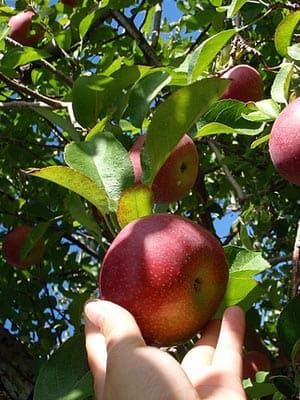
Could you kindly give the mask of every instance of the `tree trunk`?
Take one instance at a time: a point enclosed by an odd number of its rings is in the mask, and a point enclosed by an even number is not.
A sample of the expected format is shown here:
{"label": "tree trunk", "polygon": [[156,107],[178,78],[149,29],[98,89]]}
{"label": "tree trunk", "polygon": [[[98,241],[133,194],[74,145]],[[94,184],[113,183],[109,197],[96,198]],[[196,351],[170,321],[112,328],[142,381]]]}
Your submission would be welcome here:
{"label": "tree trunk", "polygon": [[0,400],[27,400],[32,399],[32,395],[34,384],[34,377],[32,359],[25,346],[21,343],[11,334],[0,325]]}

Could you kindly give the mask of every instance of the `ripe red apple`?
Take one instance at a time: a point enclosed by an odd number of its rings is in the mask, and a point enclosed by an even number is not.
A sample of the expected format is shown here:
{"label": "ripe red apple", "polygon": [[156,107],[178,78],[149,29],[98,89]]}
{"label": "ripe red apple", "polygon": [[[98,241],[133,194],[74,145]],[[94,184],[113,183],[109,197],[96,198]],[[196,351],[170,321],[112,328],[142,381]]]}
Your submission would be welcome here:
{"label": "ripe red apple", "polygon": [[271,367],[271,363],[269,359],[266,354],[263,353],[255,350],[251,351],[250,351],[244,356],[243,361],[243,379],[247,379],[249,378],[253,381],[255,381],[255,377],[257,372],[260,371],[270,371]]}
{"label": "ripe red apple", "polygon": [[74,0],[61,0],[62,3],[69,6],[73,8],[73,7],[77,7],[77,2]]}
{"label": "ripe red apple", "polygon": [[3,241],[2,250],[3,256],[9,264],[22,268],[26,268],[38,262],[41,258],[44,252],[44,248],[45,248],[43,239],[39,239],[34,245],[30,251],[23,260],[21,257],[21,251],[32,228],[28,226],[17,226],[10,231],[5,237]]}
{"label": "ripe red apple", "polygon": [[[153,182],[152,187],[154,195],[154,201],[160,204],[174,202],[179,200],[186,196],[194,185],[198,174],[199,164],[199,156],[194,142],[188,135],[184,135],[175,147],[170,155],[158,172]],[[137,140],[129,151],[129,155],[133,166],[135,177],[135,182],[140,184],[142,177],[142,169],[140,156],[143,145],[146,139],[146,135],[142,135]]]}
{"label": "ripe red apple", "polygon": [[169,214],[161,214],[157,213],[134,220],[124,227],[113,241],[104,258],[99,278],[99,287],[102,298],[121,305],[133,314],[147,343],[167,346],[186,341],[201,330],[204,326],[215,314],[223,298],[226,289],[228,278],[228,267],[224,251],[218,239],[205,229],[193,222],[181,216]]}
{"label": "ripe red apple", "polygon": [[261,100],[263,96],[264,87],[262,78],[256,69],[248,65],[241,64],[235,66],[224,73],[221,77],[232,80],[227,89],[221,97],[221,99],[231,99],[238,100],[243,102],[247,102],[251,101],[255,102]]}
{"label": "ripe red apple", "polygon": [[276,119],[272,127],[269,143],[269,150],[272,161],[279,174],[292,184],[300,185],[300,96],[283,109]]}
{"label": "ripe red apple", "polygon": [[[34,24],[32,20],[36,14],[30,10],[26,10],[28,11],[23,11],[11,17],[8,23],[10,30],[9,36],[16,41],[25,46],[35,46],[38,42],[44,35],[44,31],[39,24]],[[34,31],[31,30],[34,28]]]}

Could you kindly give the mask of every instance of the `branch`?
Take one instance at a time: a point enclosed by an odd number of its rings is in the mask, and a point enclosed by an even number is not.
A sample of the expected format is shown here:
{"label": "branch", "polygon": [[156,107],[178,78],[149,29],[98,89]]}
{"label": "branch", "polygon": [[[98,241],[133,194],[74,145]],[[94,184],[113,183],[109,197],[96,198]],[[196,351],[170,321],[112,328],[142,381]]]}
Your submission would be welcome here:
{"label": "branch", "polygon": [[221,166],[226,176],[226,177],[236,192],[237,195],[240,202],[244,201],[246,197],[242,189],[232,174],[227,166],[222,160],[222,156],[218,148],[212,140],[208,139],[208,144],[215,154],[217,159]]}
{"label": "branch", "polygon": [[298,291],[299,283],[300,279],[299,275],[300,259],[300,219],[298,222],[298,226],[292,256],[292,296],[294,297],[297,295]]}
{"label": "branch", "polygon": [[52,99],[37,92],[21,84],[17,81],[13,79],[10,78],[1,72],[0,73],[0,79],[10,87],[21,93],[23,93],[37,100],[45,103],[51,107],[54,108],[63,108],[65,107],[64,103],[61,102],[56,100],[52,100]]}
{"label": "branch", "polygon": [[160,26],[161,22],[162,10],[161,4],[157,3],[155,7],[155,12],[153,22],[152,35],[151,40],[151,44],[152,48],[155,48],[158,42],[159,37],[160,33]]}
{"label": "branch", "polygon": [[[0,101],[0,108],[18,108],[18,107],[22,108],[33,107],[38,108],[42,108],[53,109],[54,107],[41,101],[37,101],[33,102],[20,100],[16,100],[14,101],[10,101],[4,102]],[[62,108],[63,104],[64,103],[60,103],[60,107],[58,108]]]}
{"label": "branch", "polygon": [[149,44],[141,33],[136,27],[123,13],[118,10],[112,10],[112,14],[115,19],[122,25],[133,39],[136,40],[140,48],[144,54],[147,59],[152,62],[152,64],[156,66],[160,66],[162,65],[154,50]]}

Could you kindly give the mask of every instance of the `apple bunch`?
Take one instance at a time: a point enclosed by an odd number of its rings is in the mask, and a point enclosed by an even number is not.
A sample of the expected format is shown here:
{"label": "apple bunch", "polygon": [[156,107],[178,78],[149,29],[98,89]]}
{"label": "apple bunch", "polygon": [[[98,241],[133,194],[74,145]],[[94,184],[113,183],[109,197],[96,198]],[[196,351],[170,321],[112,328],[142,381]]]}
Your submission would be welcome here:
{"label": "apple bunch", "polygon": [[3,256],[9,264],[23,269],[28,267],[39,262],[44,252],[45,247],[44,242],[42,238],[36,241],[27,255],[23,259],[21,256],[22,249],[25,244],[32,229],[32,227],[28,226],[17,226],[7,233],[3,241],[2,250]]}
{"label": "apple bunch", "polygon": [[124,227],[116,237],[110,246],[104,258],[99,278],[99,290],[102,298],[121,305],[133,314],[147,343],[163,346],[168,346],[186,341],[199,332],[214,315],[219,307],[226,289],[228,278],[228,266],[224,251],[218,239],[205,229],[194,222],[179,215],[157,213],[134,220]]}
{"label": "apple bunch", "polygon": [[37,15],[34,11],[30,10],[25,10],[11,17],[8,23],[10,29],[9,36],[16,41],[25,46],[35,46],[38,42],[44,35],[45,31],[40,25],[33,22],[33,18]]}
{"label": "apple bunch", "polygon": [[281,176],[291,183],[298,185],[300,185],[300,97],[286,106],[277,117],[272,127],[269,142],[269,150],[272,162]]}
{"label": "apple bunch", "polygon": [[[153,182],[152,187],[155,202],[162,204],[178,201],[179,200],[186,196],[194,185],[198,174],[199,162],[198,152],[195,143],[186,133],[177,144],[168,158],[158,172]],[[133,167],[136,183],[141,183],[142,177],[141,152],[147,135],[141,135],[136,141],[130,150],[129,154]]]}

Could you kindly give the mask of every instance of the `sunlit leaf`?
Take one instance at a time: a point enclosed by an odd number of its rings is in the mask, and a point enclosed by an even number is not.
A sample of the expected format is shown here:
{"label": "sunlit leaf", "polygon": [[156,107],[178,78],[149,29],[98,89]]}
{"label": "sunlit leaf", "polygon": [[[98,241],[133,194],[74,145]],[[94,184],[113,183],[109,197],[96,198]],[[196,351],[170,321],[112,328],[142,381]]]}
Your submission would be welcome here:
{"label": "sunlit leaf", "polygon": [[274,39],[276,49],[279,54],[284,57],[288,57],[288,48],[290,45],[292,36],[295,29],[300,20],[300,10],[289,13],[281,22],[280,22],[276,29]]}

